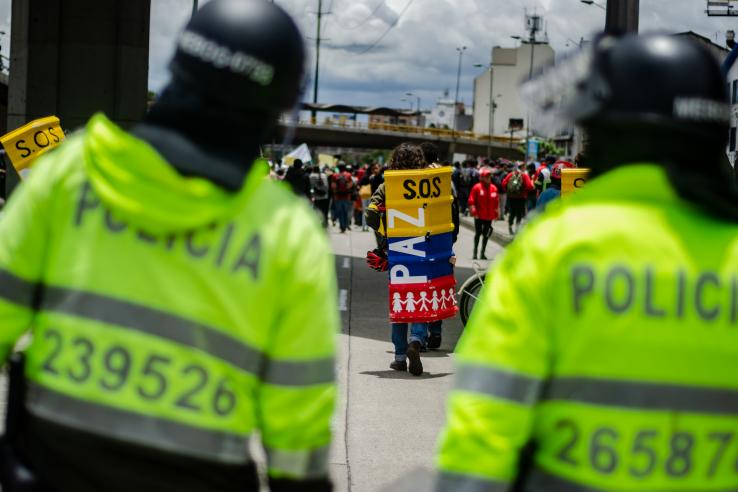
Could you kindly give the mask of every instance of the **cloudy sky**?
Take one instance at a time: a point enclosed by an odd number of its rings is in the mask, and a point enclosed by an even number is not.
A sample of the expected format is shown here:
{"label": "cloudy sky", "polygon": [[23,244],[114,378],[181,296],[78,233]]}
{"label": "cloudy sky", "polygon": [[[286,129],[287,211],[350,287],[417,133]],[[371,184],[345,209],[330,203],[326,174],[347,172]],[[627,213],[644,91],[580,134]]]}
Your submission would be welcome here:
{"label": "cloudy sky", "polygon": [[[321,52],[320,102],[409,107],[409,102],[400,101],[408,91],[421,96],[423,108],[431,107],[446,88],[454,95],[458,58],[456,47],[468,46],[463,58],[460,98],[471,104],[473,78],[483,70],[472,65],[489,63],[491,48],[496,45],[510,47],[517,42],[511,36],[524,34],[524,11],[541,13],[546,21],[548,38],[558,55],[575,47],[574,42],[604,28],[605,11],[593,5],[588,6],[577,0],[323,0],[323,10],[332,12],[325,17],[321,35],[327,39]],[[706,0],[641,0],[641,31],[660,30],[678,32],[692,30],[723,44],[725,30],[738,28],[738,19],[707,17],[704,12]],[[167,81],[166,62],[171,54],[174,38],[191,13],[192,0],[152,0],[149,86],[156,91]],[[278,4],[289,11],[299,23],[305,36],[315,38],[317,0],[275,0]],[[0,0],[0,30],[10,32],[10,0]],[[8,54],[9,36],[2,36],[3,53]],[[311,45],[310,56],[316,51]],[[312,99],[312,89],[306,98]]]}

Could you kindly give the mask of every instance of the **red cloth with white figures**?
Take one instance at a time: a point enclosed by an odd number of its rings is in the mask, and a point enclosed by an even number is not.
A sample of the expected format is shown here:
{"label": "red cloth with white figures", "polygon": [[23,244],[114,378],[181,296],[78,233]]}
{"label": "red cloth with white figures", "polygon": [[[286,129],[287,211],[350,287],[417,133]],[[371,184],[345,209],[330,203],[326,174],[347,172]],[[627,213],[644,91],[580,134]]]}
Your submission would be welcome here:
{"label": "red cloth with white figures", "polygon": [[457,304],[455,290],[455,280],[452,275],[431,280],[426,284],[410,284],[390,285],[390,297],[391,317],[393,322],[431,322],[455,316],[457,309]]}

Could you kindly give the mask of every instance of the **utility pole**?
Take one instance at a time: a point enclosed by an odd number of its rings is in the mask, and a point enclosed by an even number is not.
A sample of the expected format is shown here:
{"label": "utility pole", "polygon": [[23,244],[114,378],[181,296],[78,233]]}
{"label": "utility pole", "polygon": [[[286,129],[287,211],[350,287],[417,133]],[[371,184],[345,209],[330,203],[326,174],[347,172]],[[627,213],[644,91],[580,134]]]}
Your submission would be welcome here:
{"label": "utility pole", "polygon": [[[535,14],[533,15],[526,15],[526,24],[529,31],[529,40],[531,47],[531,51],[529,71],[529,79],[532,78],[534,63],[534,54],[536,39],[536,33],[543,27],[543,18],[539,15]],[[530,113],[528,110],[526,118],[526,129],[525,160],[526,166],[529,160],[530,123]]]}
{"label": "utility pole", "polygon": [[[313,99],[314,104],[318,104],[319,71],[320,63],[320,47],[323,40],[321,37],[321,30],[322,16],[328,14],[328,12],[323,12],[322,7],[322,0],[318,0],[317,22],[316,35],[315,41],[316,45],[315,73],[314,76]],[[311,118],[314,125],[317,121],[317,111],[314,109],[311,113]]]}
{"label": "utility pole", "polygon": [[637,33],[639,26],[639,0],[607,0],[605,32],[611,34],[626,32]]}
{"label": "utility pole", "polygon": [[198,0],[193,0],[193,4],[191,17],[192,16],[194,16],[198,9]]}
{"label": "utility pole", "polygon": [[454,104],[453,117],[453,135],[455,139],[455,137],[457,126],[457,117],[459,93],[460,87],[460,80],[462,65],[463,53],[467,48],[466,46],[465,46],[455,48],[459,52],[459,56],[456,87]]}

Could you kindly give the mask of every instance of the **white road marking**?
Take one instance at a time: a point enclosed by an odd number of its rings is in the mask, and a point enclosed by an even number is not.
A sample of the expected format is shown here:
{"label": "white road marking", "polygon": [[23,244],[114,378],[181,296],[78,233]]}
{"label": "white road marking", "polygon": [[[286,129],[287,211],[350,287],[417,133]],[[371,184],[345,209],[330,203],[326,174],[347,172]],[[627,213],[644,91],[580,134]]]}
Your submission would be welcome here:
{"label": "white road marking", "polygon": [[348,294],[348,290],[346,289],[341,289],[339,293],[339,297],[338,301],[339,307],[339,311],[340,311],[344,312],[348,310],[347,306]]}

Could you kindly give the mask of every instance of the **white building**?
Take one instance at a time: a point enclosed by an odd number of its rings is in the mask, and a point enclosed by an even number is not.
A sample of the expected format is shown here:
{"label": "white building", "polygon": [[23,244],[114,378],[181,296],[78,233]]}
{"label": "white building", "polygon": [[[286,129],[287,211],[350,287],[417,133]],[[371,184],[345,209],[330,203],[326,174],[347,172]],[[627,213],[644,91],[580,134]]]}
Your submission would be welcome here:
{"label": "white building", "polygon": [[[524,133],[528,123],[526,111],[519,97],[519,85],[530,73],[531,56],[532,57],[534,70],[538,67],[551,63],[554,59],[555,53],[547,42],[537,41],[533,43],[525,41],[518,48],[493,47],[491,67],[475,79],[474,92],[473,131],[478,134],[492,134],[501,136],[506,134],[509,130],[511,123],[522,123]],[[494,97],[495,104],[494,119],[491,131],[490,126],[491,113],[490,108],[490,94]]]}
{"label": "white building", "polygon": [[438,99],[435,107],[425,114],[425,126],[428,127],[447,129],[454,129],[454,117],[457,118],[455,130],[464,131],[471,130],[471,118],[465,114],[466,110],[463,102],[458,102],[455,106],[454,100],[449,98],[449,92],[446,90],[443,97]]}

